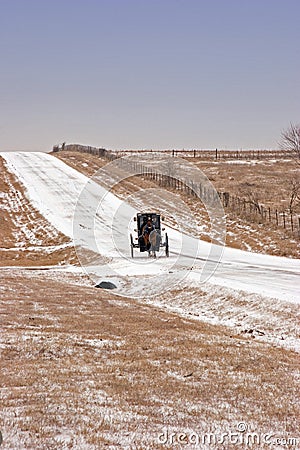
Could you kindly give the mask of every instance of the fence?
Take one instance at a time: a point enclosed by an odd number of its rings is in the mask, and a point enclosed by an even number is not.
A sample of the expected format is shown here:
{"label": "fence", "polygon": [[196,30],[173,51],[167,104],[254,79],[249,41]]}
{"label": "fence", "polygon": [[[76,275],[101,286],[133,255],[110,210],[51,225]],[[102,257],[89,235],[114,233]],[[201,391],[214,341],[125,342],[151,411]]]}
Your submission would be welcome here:
{"label": "fence", "polygon": [[271,224],[276,227],[280,227],[290,232],[297,237],[300,238],[300,216],[288,210],[280,210],[265,206],[250,200],[231,195],[228,193],[224,192],[221,194],[224,208],[231,211],[236,215],[247,218],[253,222],[264,224]]}
{"label": "fence", "polygon": [[[289,232],[296,237],[300,238],[300,216],[290,211],[274,209],[240,197],[231,195],[227,192],[222,192],[218,191],[217,194],[221,200],[225,211],[229,211],[235,215],[263,225],[269,224],[275,226],[276,228],[280,227]],[[185,180],[178,180],[167,175],[163,175],[151,169],[141,166],[139,171],[143,177],[153,180],[160,186],[177,190],[184,192],[188,197],[196,197],[198,193],[202,200],[213,200],[216,191],[210,188],[205,187],[198,183],[193,183],[190,187]]]}
{"label": "fence", "polygon": [[141,150],[137,152],[136,150],[125,150],[116,152],[118,156],[122,156],[137,153],[144,153],[169,155],[186,158],[196,158],[202,160],[214,161],[237,160],[252,160],[283,159],[293,159],[295,155],[291,152],[280,150],[217,150],[219,149],[211,150],[183,150],[176,150]]}
{"label": "fence", "polygon": [[116,159],[118,156],[111,152],[103,148],[99,148],[90,146],[86,146],[78,144],[62,144],[61,146],[57,145],[53,147],[53,152],[64,151],[79,152],[84,153],[88,153],[96,156],[103,157],[110,160]]}
{"label": "fence", "polygon": [[85,146],[77,144],[69,144],[67,145],[63,144],[60,146],[54,146],[52,151],[66,150],[83,152],[106,157],[106,158],[111,160],[123,156],[133,154],[145,154],[149,153],[155,155],[155,154],[181,157],[186,158],[195,158],[203,160],[217,161],[228,160],[256,160],[279,159],[292,159],[295,157],[295,153],[282,150],[268,149],[256,150],[258,149],[250,150],[224,150],[220,149],[210,150],[201,150],[197,149],[189,150],[184,149],[180,150],[175,149],[171,150],[130,150],[110,151],[103,148],[98,148],[89,146]]}
{"label": "fence", "polygon": [[[227,192],[216,192],[221,200],[225,210],[241,217],[246,218],[252,222],[258,223],[263,225],[267,224],[282,228],[287,231],[295,237],[300,238],[300,216],[288,210],[280,210],[268,207],[248,199],[232,195]],[[121,167],[133,173],[137,172],[145,178],[150,179],[160,186],[163,187],[180,191],[186,195],[192,197],[200,196],[204,201],[210,199],[211,201],[216,194],[215,190],[204,186],[199,183],[191,183],[187,180],[174,178],[171,176],[160,173],[152,168],[147,167],[140,163],[124,159],[120,161]],[[112,152],[105,149],[75,144],[61,146],[55,146],[52,151],[61,151],[66,150],[87,153],[104,158],[111,161],[120,158],[122,152]]]}

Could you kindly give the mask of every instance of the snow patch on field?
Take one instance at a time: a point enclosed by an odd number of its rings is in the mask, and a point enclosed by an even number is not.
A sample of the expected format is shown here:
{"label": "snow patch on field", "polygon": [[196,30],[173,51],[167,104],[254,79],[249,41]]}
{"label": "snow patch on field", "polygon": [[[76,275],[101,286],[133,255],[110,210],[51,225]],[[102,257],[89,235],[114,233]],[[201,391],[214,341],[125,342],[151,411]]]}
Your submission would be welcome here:
{"label": "snow patch on field", "polygon": [[256,339],[271,343],[289,349],[300,352],[300,314],[298,306],[292,303],[284,302],[277,299],[272,299],[255,294],[246,293],[242,291],[219,287],[208,283],[199,288],[196,283],[185,283],[178,289],[154,298],[145,297],[144,302],[163,308],[194,320],[198,320],[215,325],[222,325],[232,328],[234,333],[242,334],[252,339]]}
{"label": "snow patch on field", "polygon": [[[10,243],[9,247],[0,248],[1,251],[13,251],[18,252],[35,250],[49,253],[58,249],[66,248],[71,245],[67,243],[55,245],[46,245],[52,241],[59,241],[59,234],[58,230],[40,216],[37,213],[32,207],[32,205],[22,190],[19,189],[18,184],[14,185],[8,172],[4,171],[3,176],[3,181],[6,186],[6,191],[1,193],[1,197],[0,210],[7,212],[11,220],[13,225],[12,229],[13,239]],[[4,158],[5,164],[10,172],[18,176],[9,161]]]}

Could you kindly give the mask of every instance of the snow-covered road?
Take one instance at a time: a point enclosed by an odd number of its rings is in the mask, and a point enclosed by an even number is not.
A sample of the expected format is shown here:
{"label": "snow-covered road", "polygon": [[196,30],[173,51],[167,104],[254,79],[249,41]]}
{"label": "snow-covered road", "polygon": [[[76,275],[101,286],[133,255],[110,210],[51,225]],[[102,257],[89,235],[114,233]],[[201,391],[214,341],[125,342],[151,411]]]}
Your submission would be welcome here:
{"label": "snow-covered road", "polygon": [[[223,252],[218,247],[182,234],[175,230],[168,228],[171,254],[170,258],[161,257],[156,260],[150,260],[137,253],[137,258],[130,260],[128,234],[133,225],[132,219],[136,212],[133,208],[58,159],[45,153],[0,153],[5,160],[9,170],[16,174],[27,190],[28,196],[35,207],[59,230],[75,240],[76,245],[91,250],[105,258],[106,263],[101,265],[86,265],[85,270],[100,279],[104,277],[119,280],[119,292],[129,295],[154,286],[167,287],[187,276],[196,284],[199,282],[206,262],[206,271],[211,270],[210,283],[292,302],[299,302],[300,297],[299,292],[300,260],[256,254],[225,247]],[[207,264],[207,258],[219,258],[220,254],[221,260],[213,274],[214,264],[210,268]]]}

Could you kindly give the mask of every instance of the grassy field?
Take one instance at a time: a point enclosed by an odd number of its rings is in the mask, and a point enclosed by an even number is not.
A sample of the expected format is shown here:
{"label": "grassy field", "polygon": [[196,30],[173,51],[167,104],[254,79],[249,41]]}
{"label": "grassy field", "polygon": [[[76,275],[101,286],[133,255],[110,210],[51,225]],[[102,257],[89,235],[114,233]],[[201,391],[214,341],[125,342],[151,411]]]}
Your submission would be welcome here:
{"label": "grassy field", "polygon": [[[76,255],[70,240],[56,231],[30,204],[23,187],[5,168],[1,159],[0,178],[2,231],[0,238],[1,285],[0,306],[1,333],[0,338],[1,371],[0,378],[0,430],[3,436],[2,448],[11,450],[109,449],[234,449],[238,447],[229,438],[230,433],[237,433],[241,448],[298,448],[300,444],[299,427],[299,354],[290,349],[299,336],[297,306],[223,288],[204,286],[200,289],[184,288],[178,292],[174,290],[157,299],[156,305],[123,297],[93,287],[90,279],[74,268],[70,271],[66,270],[67,263],[77,264]],[[255,250],[272,252],[266,245],[268,238],[278,253],[285,251],[291,254],[292,239],[281,240],[280,236],[245,231],[245,241],[240,228],[228,218],[228,227],[232,227],[235,240],[230,244],[242,248],[252,237]],[[129,199],[138,207],[142,204],[140,188],[155,188],[149,198],[149,204],[158,202],[157,186],[148,180],[132,177],[116,187],[113,191],[124,200],[134,193],[136,198]],[[56,155],[90,176],[106,161],[90,155],[64,152]],[[204,210],[183,196],[170,192],[170,199],[160,200],[164,209],[170,209],[170,201],[184,200],[204,227],[197,229],[198,235],[207,238],[209,227]],[[56,266],[43,271],[36,266]],[[226,172],[220,177],[226,179]]]}
{"label": "grassy field", "polygon": [[[200,438],[209,433],[219,437],[223,432],[237,432],[240,423],[246,423],[249,433],[255,432],[261,435],[272,432],[275,438],[297,437],[299,412],[299,358],[297,354],[258,341],[251,335],[237,335],[228,328],[180,317],[157,308],[138,304],[128,298],[121,298],[102,290],[81,286],[84,280],[76,274],[61,274],[55,271],[9,270],[1,269],[1,335],[0,339],[1,359],[1,402],[0,425],[6,449],[100,449],[104,448],[141,449],[180,448],[171,444],[170,436],[167,445],[160,445],[159,436],[164,433],[186,434],[186,444],[194,432]],[[191,448],[231,449],[237,447],[226,440],[224,445],[185,446]],[[269,444],[261,444],[258,448],[270,448]],[[239,439],[244,433],[238,431]]]}

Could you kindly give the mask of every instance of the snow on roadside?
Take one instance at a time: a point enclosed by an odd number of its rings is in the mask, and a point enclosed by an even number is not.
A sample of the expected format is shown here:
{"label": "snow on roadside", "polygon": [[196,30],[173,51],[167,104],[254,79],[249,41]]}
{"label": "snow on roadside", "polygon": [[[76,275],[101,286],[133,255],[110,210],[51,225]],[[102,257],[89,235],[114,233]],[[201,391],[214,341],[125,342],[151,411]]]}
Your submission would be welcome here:
{"label": "snow on roadside", "polygon": [[298,305],[264,297],[260,295],[246,293],[242,291],[221,287],[206,283],[201,288],[195,283],[185,282],[180,290],[171,291],[155,298],[145,298],[143,302],[162,307],[191,319],[198,320],[212,324],[223,325],[232,329],[233,333],[240,334],[279,346],[295,351],[300,353],[300,313]]}
{"label": "snow on roadside", "polygon": [[[148,290],[148,294],[136,301],[142,304],[147,304],[171,311],[190,320],[195,320],[215,325],[222,325],[232,329],[232,333],[244,336],[248,338],[270,343],[293,351],[300,352],[300,315],[298,305],[264,297],[260,295],[246,293],[242,291],[221,287],[206,283],[200,287],[190,279],[183,282],[178,289],[171,290],[162,295],[156,296],[151,296],[151,289]],[[92,288],[94,284],[79,267],[70,266],[65,268],[59,267],[55,268],[51,267],[29,269],[25,267],[21,274],[31,279],[47,279],[79,286]],[[129,298],[131,293],[135,288],[125,283],[123,279],[123,296],[117,289],[112,292],[117,298],[111,302],[116,305],[123,305],[122,298],[127,290]],[[13,268],[2,270],[3,275],[18,276],[18,271]],[[143,289],[147,294],[146,283]],[[114,280],[116,284],[119,280]]]}
{"label": "snow on roadside", "polygon": [[33,209],[31,204],[22,191],[16,186],[12,182],[9,172],[14,174],[18,179],[19,177],[12,168],[11,164],[4,158],[4,164],[9,171],[2,173],[3,181],[7,187],[7,192],[1,192],[1,197],[0,209],[7,212],[13,224],[12,234],[14,239],[9,248],[7,247],[0,249],[2,251],[8,250],[11,251],[36,250],[37,249],[50,252],[56,249],[64,248],[67,244],[59,244],[51,246],[45,244],[45,237],[48,241],[58,241],[59,233],[57,229],[49,224],[43,217],[39,217]]}

